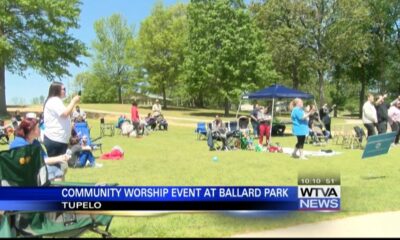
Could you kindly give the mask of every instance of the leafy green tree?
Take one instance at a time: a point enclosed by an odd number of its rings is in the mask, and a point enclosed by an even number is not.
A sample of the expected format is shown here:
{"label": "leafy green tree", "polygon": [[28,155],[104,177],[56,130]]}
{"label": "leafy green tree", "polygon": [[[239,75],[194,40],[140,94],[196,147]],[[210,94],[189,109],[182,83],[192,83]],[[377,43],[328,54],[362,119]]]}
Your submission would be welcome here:
{"label": "leafy green tree", "polygon": [[238,101],[240,95],[246,91],[253,90],[260,86],[266,86],[277,78],[276,72],[271,71],[272,65],[270,56],[266,53],[262,35],[250,17],[250,13],[242,0],[230,0],[202,1],[199,0],[190,2],[188,11],[189,25],[189,47],[185,65],[188,86],[192,93],[196,96],[198,105],[202,106],[204,103],[204,99],[214,99],[214,101],[223,103],[225,111],[225,115],[229,115],[230,104],[234,101]]}
{"label": "leafy green tree", "polygon": [[286,79],[290,79],[293,88],[298,89],[303,84],[307,82],[310,78],[311,56],[309,47],[307,49],[305,42],[306,30],[299,20],[301,9],[305,7],[304,1],[282,0],[270,0],[266,1],[253,2],[250,6],[258,25],[263,32],[268,46],[267,50],[272,55],[272,59],[277,72],[281,74],[282,78],[281,82],[285,82]]}
{"label": "leafy green tree", "polygon": [[77,0],[64,1],[54,0],[39,0],[35,1],[23,0],[2,0],[0,3],[0,114],[6,113],[5,78],[5,70],[22,75],[25,70],[31,68],[50,79],[66,75],[70,75],[67,69],[70,63],[74,64],[78,66],[83,63],[77,58],[83,55],[87,55],[85,47],[83,43],[71,36],[70,30],[79,27],[78,22],[80,11],[80,2]]}
{"label": "leafy green tree", "polygon": [[[108,18],[101,19],[95,22],[94,26],[97,38],[93,43],[93,47],[95,51],[93,59],[93,65],[92,72],[101,83],[111,90],[115,90],[115,96],[117,96],[118,102],[122,104],[123,89],[129,86],[136,70],[131,63],[136,56],[136,52],[134,34],[134,28],[129,26],[124,18],[118,14],[114,14]],[[112,93],[107,90],[107,93],[112,94]]]}
{"label": "leafy green tree", "polygon": [[184,51],[186,43],[187,34],[186,5],[182,4],[177,4],[167,8],[160,1],[155,4],[150,16],[143,21],[140,28],[138,41],[139,57],[140,61],[139,66],[145,69],[148,75],[148,79],[152,91],[163,95],[163,106],[167,109],[167,102],[166,100],[168,93],[172,92],[176,86],[177,79],[182,72],[182,64],[184,60]]}
{"label": "leafy green tree", "polygon": [[116,95],[117,91],[117,86],[115,85],[105,84],[106,80],[101,78],[97,75],[89,71],[87,72],[83,72],[77,75],[75,79],[75,83],[79,86],[82,86],[81,102],[90,103],[116,103],[118,99],[117,99]]}

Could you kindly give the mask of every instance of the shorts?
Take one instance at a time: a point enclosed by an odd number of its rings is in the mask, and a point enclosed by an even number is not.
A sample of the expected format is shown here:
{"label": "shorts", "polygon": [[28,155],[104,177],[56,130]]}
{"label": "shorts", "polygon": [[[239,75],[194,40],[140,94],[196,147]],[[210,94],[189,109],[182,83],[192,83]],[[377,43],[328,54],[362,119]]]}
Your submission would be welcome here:
{"label": "shorts", "polygon": [[58,167],[54,165],[48,165],[46,166],[48,173],[48,180],[52,180],[56,178],[62,178],[64,176],[64,172]]}

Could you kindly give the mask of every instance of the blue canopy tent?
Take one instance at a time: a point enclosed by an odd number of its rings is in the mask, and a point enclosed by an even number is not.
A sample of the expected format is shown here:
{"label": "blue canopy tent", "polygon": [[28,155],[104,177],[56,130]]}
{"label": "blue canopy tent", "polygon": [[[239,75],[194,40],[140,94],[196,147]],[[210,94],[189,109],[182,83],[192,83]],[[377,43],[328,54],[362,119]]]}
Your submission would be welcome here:
{"label": "blue canopy tent", "polygon": [[[298,90],[288,88],[284,86],[275,84],[267,88],[251,93],[243,95],[241,100],[244,99],[273,99],[271,115],[272,115],[272,120],[274,116],[275,103],[275,99],[278,98],[293,98],[312,99],[315,97],[314,96],[310,94],[302,92]],[[242,102],[240,102],[236,117],[237,118],[239,111],[241,103]],[[271,125],[270,132],[271,130],[272,132],[272,127]],[[270,133],[271,138],[272,140],[271,132]]]}

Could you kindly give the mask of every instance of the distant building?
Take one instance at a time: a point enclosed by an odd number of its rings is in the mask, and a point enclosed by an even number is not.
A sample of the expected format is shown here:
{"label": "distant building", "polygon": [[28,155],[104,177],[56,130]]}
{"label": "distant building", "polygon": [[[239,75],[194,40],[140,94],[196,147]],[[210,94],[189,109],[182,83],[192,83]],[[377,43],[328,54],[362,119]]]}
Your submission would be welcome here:
{"label": "distant building", "polygon": [[[131,103],[135,99],[137,103],[142,106],[152,106],[157,99],[159,100],[162,105],[163,101],[163,97],[162,96],[150,93],[134,93],[133,96],[131,96],[129,100],[130,100]],[[172,99],[168,98],[166,98],[167,102],[170,103],[172,102]]]}

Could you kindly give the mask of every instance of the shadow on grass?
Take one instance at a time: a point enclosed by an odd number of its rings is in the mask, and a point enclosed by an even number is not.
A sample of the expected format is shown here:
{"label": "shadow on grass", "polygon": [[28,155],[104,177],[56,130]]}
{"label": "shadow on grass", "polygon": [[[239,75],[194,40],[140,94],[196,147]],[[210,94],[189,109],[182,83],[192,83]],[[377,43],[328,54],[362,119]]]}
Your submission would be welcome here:
{"label": "shadow on grass", "polygon": [[362,176],[361,179],[366,180],[371,180],[384,179],[387,177],[385,176]]}
{"label": "shadow on grass", "polygon": [[236,113],[231,113],[226,116],[224,115],[223,111],[219,112],[201,112],[193,113],[189,113],[190,116],[203,117],[216,117],[214,116],[219,115],[221,117],[235,118],[236,117]]}

